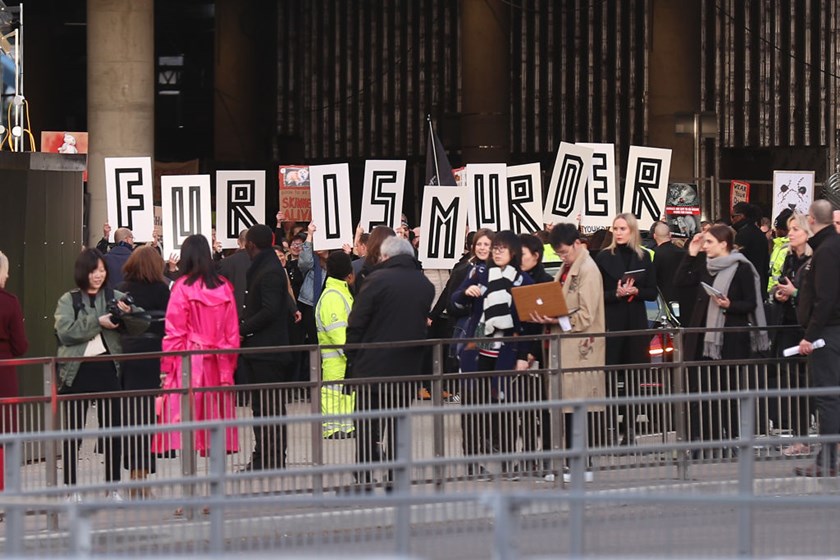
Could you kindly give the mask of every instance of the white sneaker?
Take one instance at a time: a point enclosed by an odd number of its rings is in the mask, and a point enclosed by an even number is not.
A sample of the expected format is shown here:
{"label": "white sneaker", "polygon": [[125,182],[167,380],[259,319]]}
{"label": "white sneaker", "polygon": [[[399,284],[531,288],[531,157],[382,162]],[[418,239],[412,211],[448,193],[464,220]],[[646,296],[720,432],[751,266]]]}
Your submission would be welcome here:
{"label": "white sneaker", "polygon": [[121,494],[117,491],[111,491],[106,494],[106,500],[120,503],[125,501]]}
{"label": "white sneaker", "polygon": [[65,498],[65,502],[70,503],[80,503],[83,501],[82,494],[78,492],[72,492]]}
{"label": "white sneaker", "polygon": [[[585,482],[590,483],[594,481],[594,475],[593,471],[586,470],[584,476]],[[564,483],[571,483],[571,473],[567,471],[563,471],[563,479]]]}

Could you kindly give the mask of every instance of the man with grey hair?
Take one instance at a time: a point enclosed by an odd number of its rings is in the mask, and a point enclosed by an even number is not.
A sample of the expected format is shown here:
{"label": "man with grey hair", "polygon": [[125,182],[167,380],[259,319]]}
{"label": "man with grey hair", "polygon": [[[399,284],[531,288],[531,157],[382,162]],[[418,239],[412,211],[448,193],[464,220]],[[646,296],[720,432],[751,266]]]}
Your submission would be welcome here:
{"label": "man with grey hair", "polygon": [[[797,316],[806,333],[798,345],[800,354],[808,356],[808,364],[812,386],[817,387],[840,387],[840,287],[837,280],[840,275],[840,236],[833,226],[832,208],[828,200],[817,200],[809,207],[808,218],[813,234],[808,242],[814,251],[810,263],[806,267],[799,293]],[[819,436],[835,436],[840,433],[840,394],[834,393],[815,397],[819,416]],[[837,445],[833,442],[823,442],[815,463],[806,467],[797,467],[794,472],[798,476],[819,477],[836,476],[837,458]],[[813,343],[821,339],[825,341],[825,348],[815,349]]]}
{"label": "man with grey hair", "polygon": [[[376,268],[366,279],[363,287],[356,297],[348,321],[346,340],[347,344],[416,341],[424,340],[426,336],[427,315],[434,296],[434,288],[422,271],[409,241],[400,237],[390,237],[382,242],[380,262]],[[423,374],[424,346],[348,349],[347,379],[382,378],[383,382],[362,387],[357,393],[357,410],[366,411],[409,406],[409,397],[417,393],[417,388],[401,387],[396,378]],[[388,441],[383,445],[389,455],[396,449],[395,427],[392,419],[357,422],[357,463],[373,463],[388,459],[382,445],[383,427],[387,425]],[[360,467],[355,479],[365,491],[371,489],[373,464],[364,468]]]}

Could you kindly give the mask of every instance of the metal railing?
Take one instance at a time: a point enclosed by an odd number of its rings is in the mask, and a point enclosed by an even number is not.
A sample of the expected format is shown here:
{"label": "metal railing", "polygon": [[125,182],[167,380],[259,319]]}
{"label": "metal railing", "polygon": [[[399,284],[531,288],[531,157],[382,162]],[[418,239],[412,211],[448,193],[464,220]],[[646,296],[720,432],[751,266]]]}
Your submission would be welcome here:
{"label": "metal railing", "polygon": [[[564,533],[568,537],[557,551],[575,556],[593,548],[590,524],[604,522],[607,502],[637,509],[689,502],[699,509],[737,505],[737,545],[729,554],[756,553],[755,514],[772,496],[755,497],[759,482],[790,481],[791,459],[779,453],[786,443],[835,442],[813,436],[810,414],[804,427],[795,405],[827,391],[799,388],[801,360],[756,359],[745,363],[680,361],[682,331],[673,331],[675,360],[656,364],[604,367],[607,397],[564,402],[560,377],[574,370],[559,370],[559,336],[541,336],[553,367],[529,372],[479,372],[467,375],[443,373],[443,341],[424,341],[432,350],[433,376],[345,380],[341,395],[355,395],[355,413],[332,416],[321,415],[324,383],[319,379],[320,348],[304,347],[313,365],[310,382],[200,389],[190,385],[190,352],[183,354],[183,390],[59,395],[53,380],[55,359],[43,359],[46,396],[14,400],[17,435],[5,434],[6,491],[0,497],[6,516],[4,553],[21,555],[127,553],[135,554],[256,550],[388,551],[403,554],[449,557],[424,548],[418,534],[469,542],[475,534],[490,539],[499,558],[541,549],[519,539],[523,534]],[[177,432],[182,445],[175,453],[151,456],[155,472],[133,479],[121,468],[121,481],[106,482],[104,463],[124,460],[113,455],[145,455],[152,439]],[[149,403],[168,395],[179,400],[184,414],[180,423],[165,427],[136,421],[153,419],[138,414],[122,426],[99,426],[99,418],[123,418],[113,411],[149,411]],[[218,404],[223,393],[234,400],[236,419],[195,421],[195,402]],[[275,444],[275,462],[262,470],[242,471],[251,458],[257,433]],[[67,445],[81,439],[75,486],[62,486]],[[690,392],[693,368],[705,368],[706,379],[718,378],[718,391]],[[837,502],[811,496],[773,503],[794,509],[803,502],[822,508]],[[274,414],[260,419],[249,416],[253,398],[272,403]],[[352,426],[351,437],[324,439],[324,424]],[[68,434],[67,416],[85,416],[85,429]],[[697,484],[719,488],[718,502],[697,494]],[[128,501],[116,503],[105,498],[115,489]],[[66,502],[69,492],[79,492],[82,502]],[[110,357],[136,360],[141,354]]]}

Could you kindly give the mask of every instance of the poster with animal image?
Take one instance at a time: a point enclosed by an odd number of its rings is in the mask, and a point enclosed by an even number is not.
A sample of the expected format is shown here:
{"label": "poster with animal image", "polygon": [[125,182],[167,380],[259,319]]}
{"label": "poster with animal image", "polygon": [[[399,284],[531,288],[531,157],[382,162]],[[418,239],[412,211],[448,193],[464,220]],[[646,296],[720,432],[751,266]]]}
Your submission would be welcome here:
{"label": "poster with animal image", "polygon": [[590,148],[561,141],[552,173],[545,205],[543,219],[545,223],[560,223],[565,222],[576,223],[583,205],[584,191],[594,151]]}
{"label": "poster with animal image", "polygon": [[539,162],[507,167],[507,175],[510,223],[511,230],[518,234],[525,233],[533,233],[543,229],[542,218],[543,205],[541,171]]}
{"label": "poster with animal image", "polygon": [[696,185],[685,183],[673,183],[668,186],[668,192],[665,209],[667,222],[674,233],[690,238],[696,233],[700,231],[700,197]]}
{"label": "poster with animal image", "polygon": [[399,227],[403,204],[406,164],[406,160],[367,160],[365,167],[360,224],[365,232],[371,232],[374,227],[382,225],[395,229]]}
{"label": "poster with animal image", "polygon": [[287,221],[297,221],[306,222],[311,221],[311,210],[309,166],[301,165],[280,165],[278,172],[279,194],[279,207]]}
{"label": "poster with animal image", "polygon": [[579,143],[575,145],[588,148],[593,150],[590,168],[584,193],[583,206],[581,210],[581,220],[580,227],[583,233],[590,234],[600,229],[611,228],[614,216],[618,214],[619,200],[615,160],[615,146],[611,143]]}
{"label": "poster with animal image", "polygon": [[806,215],[810,206],[814,199],[815,171],[793,171],[775,170],[773,177],[773,207],[772,216],[778,216],[782,210],[787,209]]}
{"label": "poster with animal image", "polygon": [[311,221],[317,228],[313,235],[312,243],[315,250],[323,250],[340,249],[346,244],[353,245],[354,232],[350,210],[351,205],[350,192],[349,164],[337,164],[310,166],[309,171],[309,178],[311,182]]}
{"label": "poster with animal image", "polygon": [[467,164],[466,169],[467,183],[469,191],[468,222],[471,230],[486,228],[496,231],[506,230],[510,228],[507,176],[507,165],[503,163],[490,163],[486,164]]}
{"label": "poster with animal image", "polygon": [[[41,152],[65,154],[88,154],[88,132],[61,131],[41,131]],[[88,178],[87,168],[83,173],[83,181],[87,182]]]}
{"label": "poster with animal image", "polygon": [[217,171],[216,178],[216,227],[217,239],[224,249],[234,249],[238,247],[238,240],[239,232],[264,221],[266,209],[265,198],[265,171],[231,170],[233,171]]}
{"label": "poster with animal image", "polygon": [[622,212],[631,213],[637,218],[639,230],[649,229],[653,222],[659,220],[663,217],[666,203],[671,157],[671,149],[666,149],[635,146],[631,146],[629,152],[628,165],[622,204]]}
{"label": "poster with animal image", "polygon": [[190,235],[201,234],[207,239],[208,243],[212,242],[211,186],[210,175],[163,175],[161,179],[161,191],[163,234],[163,244],[169,254],[174,253],[179,255],[184,239]]}
{"label": "poster with animal image", "polygon": [[153,180],[151,158],[141,157],[111,158],[104,158],[106,186],[107,218],[112,229],[109,241],[113,242],[114,232],[119,228],[131,229],[136,242],[145,243],[153,240],[154,221],[153,200]]}
{"label": "poster with animal image", "polygon": [[467,207],[470,196],[468,187],[436,186],[424,186],[420,230],[430,234],[421,236],[418,251],[418,258],[426,270],[451,270],[463,255],[464,235],[467,225]]}

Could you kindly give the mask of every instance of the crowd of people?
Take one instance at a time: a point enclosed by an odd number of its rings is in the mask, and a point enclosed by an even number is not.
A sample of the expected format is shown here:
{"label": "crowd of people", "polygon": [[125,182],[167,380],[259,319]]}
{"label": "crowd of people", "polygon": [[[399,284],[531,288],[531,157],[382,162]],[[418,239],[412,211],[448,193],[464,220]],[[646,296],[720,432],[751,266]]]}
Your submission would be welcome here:
{"label": "crowd of people", "polygon": [[[420,230],[379,226],[369,233],[357,229],[354,244],[335,251],[316,251],[311,241],[318,224],[289,223],[278,213],[276,228],[258,224],[240,233],[236,251],[222,251],[218,242],[196,234],[184,239],[179,257],[164,258],[157,243],[136,247],[131,230],[116,229],[113,246],[107,245],[108,227],[98,248],[82,250],[75,263],[75,287],[60,298],[54,316],[59,358],[159,351],[205,350],[188,360],[195,398],[191,420],[225,420],[236,416],[235,384],[269,387],[254,391],[250,404],[255,418],[285,416],[288,396],[276,384],[310,380],[309,353],[295,350],[300,343],[327,346],[321,354],[321,411],[337,418],[350,412],[405,407],[417,396],[385,387],[400,376],[430,374],[428,350],[421,346],[367,347],[366,343],[417,341],[429,337],[453,339],[446,349],[445,371],[463,373],[457,396],[464,406],[547,399],[544,380],[515,385],[510,375],[558,364],[563,369],[561,396],[566,400],[621,395],[628,369],[649,363],[646,304],[660,297],[684,326],[708,328],[707,333],[685,337],[684,361],[744,360],[793,346],[809,358],[809,368],[794,364],[796,386],[838,386],[840,380],[840,304],[836,279],[840,258],[840,215],[824,200],[817,200],[805,216],[784,210],[765,234],[754,206],[739,202],[733,209],[732,223],[705,223],[692,239],[673,240],[671,229],[663,220],[642,233],[633,214],[617,214],[610,228],[585,237],[573,223],[551,225],[532,235],[482,229],[467,235],[463,257],[445,278],[423,270],[416,257]],[[95,402],[100,426],[181,422],[180,394],[152,395],[155,388],[181,389],[183,360],[177,356],[154,360],[61,362],[58,391],[65,396],[141,389],[149,395],[122,406],[115,398],[69,400],[63,414],[64,430],[81,428],[89,406]],[[548,449],[551,440],[549,414],[478,414],[465,407],[461,424],[464,456]],[[135,480],[155,472],[155,458],[182,448],[179,431],[162,429],[152,437],[100,438],[108,481],[119,481],[124,467]],[[354,422],[331,419],[323,423],[324,438],[356,438],[359,485],[371,485],[371,467],[397,448],[394,422]],[[27,350],[17,298],[3,290],[10,265],[0,252],[0,294],[4,324],[0,334],[0,357],[17,357]],[[707,414],[700,414],[699,403],[691,408],[692,439],[738,438],[738,402],[722,400]],[[521,318],[512,295],[515,288],[550,282],[559,282],[569,314],[555,317],[533,312]],[[283,424],[256,427],[255,448],[244,470],[283,468],[286,464],[287,438]],[[738,366],[722,377],[696,367],[688,373],[690,391],[707,393],[745,388]],[[816,397],[822,434],[840,434],[840,398]],[[517,340],[520,335],[573,332],[561,341],[560,363],[550,365],[544,344]],[[802,476],[836,475],[836,449],[825,445],[813,466],[796,470]],[[75,484],[79,440],[67,438],[63,454],[65,485]],[[800,436],[807,435],[809,402],[793,398],[790,413]],[[194,434],[194,450],[205,455],[211,445],[206,431]],[[228,453],[240,449],[236,429],[227,429],[224,442]],[[784,448],[786,455],[809,455],[811,448],[802,442]],[[382,378],[382,382],[347,388],[341,380]],[[624,415],[624,443],[633,442],[634,421]],[[470,476],[487,477],[485,464],[469,464]],[[766,324],[790,325],[771,340]],[[516,477],[516,465],[502,465],[503,476]],[[566,444],[571,440],[571,415],[566,414]],[[237,354],[238,348],[269,348],[257,353]],[[605,408],[591,406],[592,425]],[[605,376],[603,366],[617,366],[617,375]],[[16,394],[17,388],[3,385],[4,395]],[[362,343],[361,349],[341,349],[341,345]],[[554,276],[545,272],[548,262],[558,269]],[[715,330],[721,327],[749,327],[753,330]],[[603,337],[603,333],[627,332],[633,335]]]}

